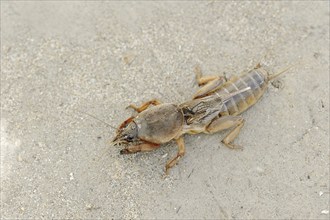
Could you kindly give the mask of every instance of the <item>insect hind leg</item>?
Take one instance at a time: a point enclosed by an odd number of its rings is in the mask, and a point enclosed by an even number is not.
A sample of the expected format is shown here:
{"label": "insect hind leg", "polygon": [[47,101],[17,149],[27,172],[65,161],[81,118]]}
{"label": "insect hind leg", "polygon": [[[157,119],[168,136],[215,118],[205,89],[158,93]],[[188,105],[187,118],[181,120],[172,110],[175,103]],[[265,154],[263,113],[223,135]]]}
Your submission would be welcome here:
{"label": "insect hind leg", "polygon": [[226,77],[224,76],[210,75],[212,76],[203,76],[201,69],[199,65],[196,65],[194,69],[195,74],[196,78],[196,80],[199,86],[202,86],[212,81],[217,80],[220,78],[224,80],[225,81],[227,81]]}
{"label": "insect hind leg", "polygon": [[232,149],[241,149],[241,147],[240,146],[233,143],[232,143],[239,133],[244,124],[244,120],[242,117],[238,116],[222,116],[212,121],[206,128],[205,133],[209,133],[210,134],[224,130],[226,130],[232,128],[232,129],[225,137],[222,141],[226,146]]}
{"label": "insect hind leg", "polygon": [[194,94],[193,99],[194,99],[206,96],[212,93],[221,88],[224,83],[227,82],[227,78],[224,76],[202,76],[201,70],[199,66],[196,66],[195,69],[196,76],[196,80],[198,84],[200,87],[198,91]]}

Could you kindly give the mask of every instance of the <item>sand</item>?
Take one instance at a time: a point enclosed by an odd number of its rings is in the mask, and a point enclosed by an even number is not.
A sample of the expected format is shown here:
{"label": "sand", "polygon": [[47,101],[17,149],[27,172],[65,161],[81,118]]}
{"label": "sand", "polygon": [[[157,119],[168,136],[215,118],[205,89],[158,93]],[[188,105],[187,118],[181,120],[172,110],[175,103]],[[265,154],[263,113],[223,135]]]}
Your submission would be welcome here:
{"label": "sand", "polygon": [[[66,218],[187,219],[329,219],[329,2],[272,2],[260,1],[238,2],[145,2],[29,1],[1,1],[1,219]],[[134,112],[124,108],[132,103],[137,105],[153,98],[166,102],[179,103],[190,99],[198,87],[195,81],[193,69],[198,63],[205,75],[219,74],[235,75],[253,68],[259,61],[271,74],[297,62],[301,62],[270,85],[269,89],[258,103],[242,115],[247,122],[235,142],[245,148],[241,151],[228,149],[220,142],[227,132],[210,135],[185,135],[186,154],[166,179],[162,178],[165,163],[177,153],[177,146],[172,142],[152,152],[125,156],[119,155],[120,147],[110,147],[109,142],[116,132],[113,128],[82,112],[87,113],[115,127]]]}

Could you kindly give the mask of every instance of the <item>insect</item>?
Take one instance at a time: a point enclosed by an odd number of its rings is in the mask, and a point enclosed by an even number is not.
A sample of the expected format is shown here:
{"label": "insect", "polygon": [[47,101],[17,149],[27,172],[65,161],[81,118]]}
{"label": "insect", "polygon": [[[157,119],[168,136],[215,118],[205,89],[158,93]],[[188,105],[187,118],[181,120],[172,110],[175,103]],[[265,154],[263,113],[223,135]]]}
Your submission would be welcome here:
{"label": "insect", "polygon": [[231,129],[227,135],[223,138],[222,142],[229,148],[239,148],[239,146],[233,143],[244,124],[244,119],[239,115],[255,104],[262,96],[265,92],[270,81],[288,70],[291,66],[275,74],[270,75],[267,71],[258,64],[255,68],[242,75],[234,76],[229,79],[223,76],[202,76],[199,66],[195,68],[197,82],[200,87],[191,100],[180,104],[166,103],[163,104],[159,101],[154,99],[145,103],[138,107],[133,105],[128,106],[136,111],[138,115],[130,117],[126,120],[118,127],[115,137],[112,142],[113,145],[122,145],[125,147],[119,152],[122,154],[129,154],[133,153],[151,151],[172,140],[175,140],[178,146],[178,150],[177,155],[166,163],[165,172],[168,175],[170,167],[171,169],[185,153],[184,134],[194,134],[203,133],[210,134],[229,129]]}

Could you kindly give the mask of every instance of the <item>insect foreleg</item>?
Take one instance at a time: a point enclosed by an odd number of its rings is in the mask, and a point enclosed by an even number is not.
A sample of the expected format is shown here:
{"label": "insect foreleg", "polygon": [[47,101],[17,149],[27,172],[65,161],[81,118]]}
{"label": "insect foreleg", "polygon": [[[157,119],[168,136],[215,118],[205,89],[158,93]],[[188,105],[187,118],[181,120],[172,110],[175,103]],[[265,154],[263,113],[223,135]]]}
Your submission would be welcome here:
{"label": "insect foreleg", "polygon": [[121,150],[120,153],[121,154],[128,154],[140,152],[144,152],[151,151],[159,147],[161,145],[159,144],[148,143],[144,143],[142,144],[130,146],[126,148]]}
{"label": "insect foreleg", "polygon": [[234,140],[238,135],[240,130],[243,126],[244,124],[244,120],[242,117],[238,116],[223,116],[221,117],[216,119],[211,122],[206,128],[205,133],[213,133],[217,132],[231,128],[233,128],[226,136],[222,141],[226,146],[233,149],[237,148],[241,148],[239,146],[232,143]]}
{"label": "insect foreleg", "polygon": [[169,169],[173,167],[178,161],[180,158],[184,156],[185,152],[185,147],[184,140],[183,136],[182,136],[177,139],[176,140],[178,147],[178,151],[177,156],[172,159],[169,161],[167,163],[165,167],[165,171],[166,175],[168,175]]}
{"label": "insect foreleg", "polygon": [[156,99],[152,99],[154,100],[151,100],[142,104],[140,107],[138,107],[132,104],[125,108],[132,108],[139,113],[143,111],[149,107],[151,105],[155,105],[155,106],[160,104],[162,103],[158,100]]}

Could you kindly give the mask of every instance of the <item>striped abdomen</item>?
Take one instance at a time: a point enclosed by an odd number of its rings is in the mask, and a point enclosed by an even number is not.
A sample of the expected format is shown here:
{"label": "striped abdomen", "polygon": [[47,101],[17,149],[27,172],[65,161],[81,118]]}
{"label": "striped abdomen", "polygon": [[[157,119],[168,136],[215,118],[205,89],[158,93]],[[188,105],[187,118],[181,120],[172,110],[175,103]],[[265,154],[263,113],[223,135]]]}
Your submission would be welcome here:
{"label": "striped abdomen", "polygon": [[254,69],[243,75],[233,77],[223,85],[220,89],[215,92],[220,94],[236,92],[245,88],[250,87],[250,89],[246,91],[234,96],[227,101],[223,107],[221,112],[219,113],[221,116],[226,115],[237,115],[243,112],[256,103],[264,93],[267,87],[268,81],[268,75],[266,71],[260,68],[258,69]]}

